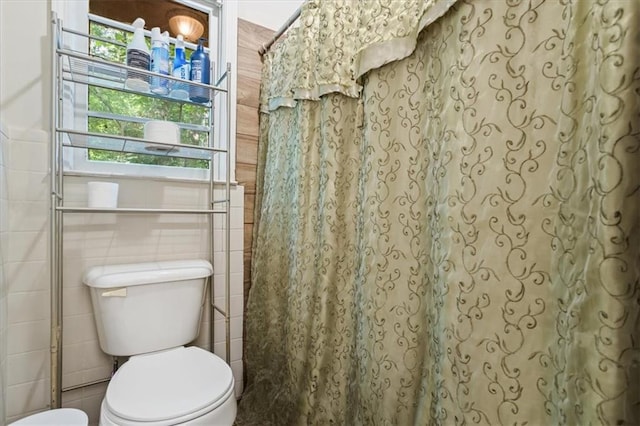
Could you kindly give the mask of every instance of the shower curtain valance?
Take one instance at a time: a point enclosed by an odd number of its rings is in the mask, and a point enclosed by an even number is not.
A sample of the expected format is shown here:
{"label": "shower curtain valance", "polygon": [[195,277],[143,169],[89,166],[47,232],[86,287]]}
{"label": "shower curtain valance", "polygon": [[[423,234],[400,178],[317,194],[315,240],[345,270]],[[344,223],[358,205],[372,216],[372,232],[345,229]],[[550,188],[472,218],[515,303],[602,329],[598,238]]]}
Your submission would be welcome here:
{"label": "shower curtain valance", "polygon": [[302,7],[299,27],[290,29],[285,38],[276,44],[264,58],[263,72],[267,76],[273,73],[287,78],[270,79],[264,78],[269,84],[261,91],[261,112],[269,112],[281,107],[293,107],[298,99],[317,100],[324,94],[337,92],[356,99],[362,90],[357,80],[367,72],[390,62],[405,58],[414,51],[419,32],[444,14],[458,0],[324,0],[308,0]]}

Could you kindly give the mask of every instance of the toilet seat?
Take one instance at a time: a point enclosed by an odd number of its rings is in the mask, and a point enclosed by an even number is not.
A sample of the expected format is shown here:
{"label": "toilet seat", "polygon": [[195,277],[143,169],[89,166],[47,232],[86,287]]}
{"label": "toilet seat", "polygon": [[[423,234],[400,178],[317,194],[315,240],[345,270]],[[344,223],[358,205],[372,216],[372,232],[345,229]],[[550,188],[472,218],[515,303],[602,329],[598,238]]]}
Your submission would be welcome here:
{"label": "toilet seat", "polygon": [[107,390],[103,405],[112,415],[126,422],[149,422],[159,424],[171,424],[182,423],[216,409],[233,395],[234,383],[231,369],[222,359],[207,351],[196,347],[179,347],[160,352],[134,356],[124,363],[112,378]]}

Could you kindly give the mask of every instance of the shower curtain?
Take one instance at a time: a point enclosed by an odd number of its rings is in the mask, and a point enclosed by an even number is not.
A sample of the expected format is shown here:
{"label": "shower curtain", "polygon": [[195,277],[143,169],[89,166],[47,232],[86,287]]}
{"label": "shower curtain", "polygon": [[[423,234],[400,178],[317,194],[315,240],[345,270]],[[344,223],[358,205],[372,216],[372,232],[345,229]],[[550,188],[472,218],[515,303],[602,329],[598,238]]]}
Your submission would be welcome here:
{"label": "shower curtain", "polygon": [[299,28],[292,31],[265,57],[252,283],[246,315],[246,388],[239,407],[238,424],[259,425],[640,424],[640,24],[640,2],[623,0],[546,1],[538,0],[383,1],[315,1],[304,4]]}

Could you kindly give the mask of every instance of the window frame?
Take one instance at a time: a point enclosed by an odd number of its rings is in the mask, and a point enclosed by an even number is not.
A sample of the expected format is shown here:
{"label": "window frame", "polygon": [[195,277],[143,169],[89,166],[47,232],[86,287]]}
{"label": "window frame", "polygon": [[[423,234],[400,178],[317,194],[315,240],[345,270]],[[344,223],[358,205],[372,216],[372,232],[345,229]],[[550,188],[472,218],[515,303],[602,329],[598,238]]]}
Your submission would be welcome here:
{"label": "window frame", "polygon": [[[237,3],[233,1],[218,2],[209,0],[171,0],[209,14],[209,40],[220,40],[216,43],[210,43],[210,56],[214,64],[213,79],[218,78],[222,74],[227,62],[231,62],[231,91],[223,96],[216,96],[213,104],[214,136],[214,145],[224,148],[228,125],[231,133],[227,155],[231,156],[230,182],[235,183],[236,143],[235,137],[236,117],[236,87],[234,78],[237,59]],[[69,147],[65,147],[64,173],[69,175],[116,176],[174,180],[207,181],[210,175],[209,168],[202,169],[130,163],[122,163],[102,161],[92,161],[88,159],[88,150]],[[89,0],[78,1],[52,0],[52,9],[62,20],[64,26],[84,33],[88,32],[90,20],[132,31],[131,25],[114,21],[104,17],[89,14]],[[89,114],[88,108],[88,85],[75,85],[83,88],[72,88],[70,97],[64,101],[63,108],[71,113],[64,114],[73,122],[64,124],[75,129],[87,131]],[[226,179],[226,159],[224,155],[217,155],[209,165],[214,167],[214,181],[223,183]],[[83,46],[69,46],[75,50],[88,50],[88,43]],[[230,108],[227,112],[226,96],[230,97]],[[145,30],[145,36],[150,36],[150,31]],[[195,47],[195,44],[187,43],[188,47]]]}

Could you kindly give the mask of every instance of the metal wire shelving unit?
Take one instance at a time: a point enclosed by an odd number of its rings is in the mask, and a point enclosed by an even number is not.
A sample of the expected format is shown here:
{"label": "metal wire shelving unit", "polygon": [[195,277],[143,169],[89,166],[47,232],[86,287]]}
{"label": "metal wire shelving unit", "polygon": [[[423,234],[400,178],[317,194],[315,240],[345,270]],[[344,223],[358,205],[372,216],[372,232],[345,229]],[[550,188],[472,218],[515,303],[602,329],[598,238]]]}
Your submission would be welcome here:
{"label": "metal wire shelving unit", "polygon": [[[65,41],[67,37],[80,37],[85,39],[87,44],[90,40],[112,41],[66,28],[56,14],[52,12],[51,21],[53,38],[52,55],[52,99],[50,169],[51,206],[50,212],[51,340],[51,408],[59,408],[62,402],[62,392],[106,382],[108,378],[62,389],[63,365],[62,337],[63,333],[63,293],[64,215],[69,214],[105,213],[110,214],[158,214],[205,215],[209,217],[208,223],[210,262],[214,265],[214,216],[224,215],[224,239],[225,287],[224,306],[216,306],[212,276],[209,282],[210,328],[210,351],[214,346],[214,316],[217,311],[224,318],[226,334],[226,360],[230,363],[230,231],[231,161],[228,144],[231,139],[229,118],[231,107],[231,65],[227,63],[226,68],[213,86],[180,80],[170,76],[160,76],[169,81],[177,81],[209,91],[211,101],[206,106],[208,110],[208,125],[203,126],[186,123],[176,123],[183,129],[200,131],[208,134],[208,144],[203,146],[170,143],[120,135],[98,133],[72,128],[64,118],[64,112],[68,107],[69,88],[73,92],[78,88],[91,86],[113,90],[125,94],[134,94],[184,104],[203,106],[187,100],[181,100],[151,93],[142,93],[125,88],[125,81],[129,72],[150,77],[159,77],[158,74],[116,63],[69,48]],[[97,208],[70,206],[65,205],[64,190],[65,179],[64,160],[66,148],[84,149],[97,149],[116,152],[199,160],[209,162],[208,185],[208,199],[206,207],[193,209],[137,208]],[[226,140],[226,144],[216,144],[214,128],[214,113],[216,96],[225,96],[218,104],[226,110]],[[215,183],[216,167],[224,167],[224,178]],[[223,185],[223,198],[215,199],[215,185]],[[146,122],[144,117],[114,117],[140,123]]]}

